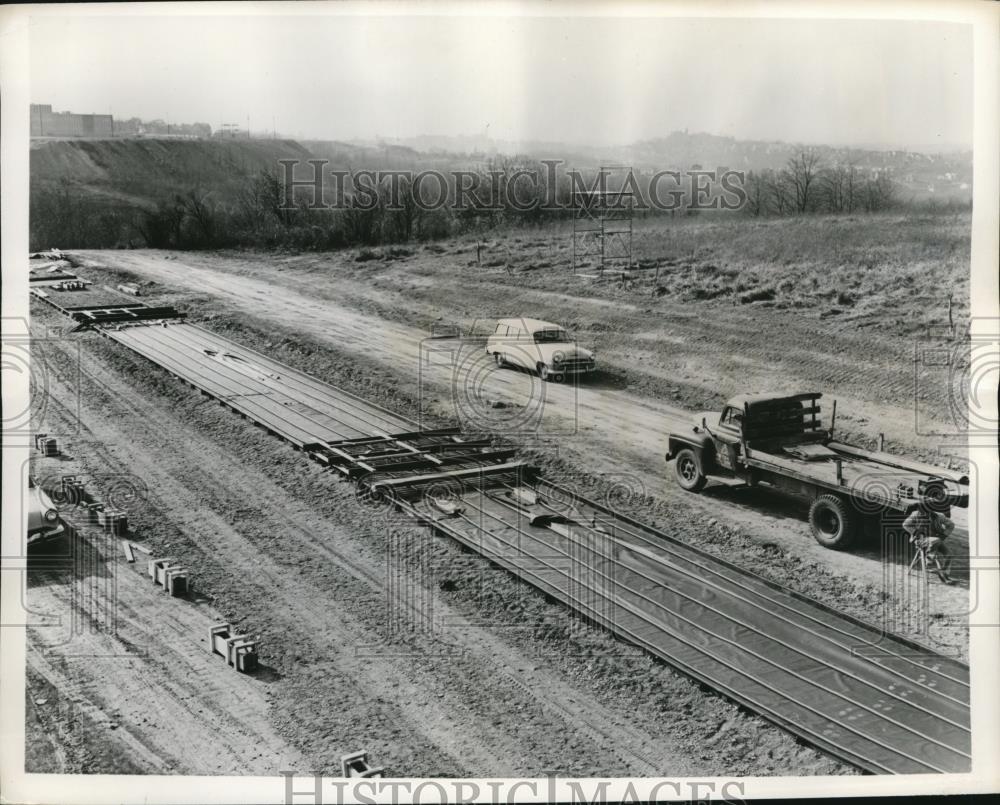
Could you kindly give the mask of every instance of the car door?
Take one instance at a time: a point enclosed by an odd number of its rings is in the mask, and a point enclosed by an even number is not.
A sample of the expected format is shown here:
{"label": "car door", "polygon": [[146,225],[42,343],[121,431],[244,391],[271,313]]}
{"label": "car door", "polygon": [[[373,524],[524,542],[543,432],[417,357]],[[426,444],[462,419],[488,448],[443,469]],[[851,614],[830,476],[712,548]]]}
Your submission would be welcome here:
{"label": "car door", "polygon": [[488,337],[486,351],[491,354],[498,353],[503,353],[503,347],[506,337],[508,328],[506,324],[502,322],[498,322],[493,333]]}

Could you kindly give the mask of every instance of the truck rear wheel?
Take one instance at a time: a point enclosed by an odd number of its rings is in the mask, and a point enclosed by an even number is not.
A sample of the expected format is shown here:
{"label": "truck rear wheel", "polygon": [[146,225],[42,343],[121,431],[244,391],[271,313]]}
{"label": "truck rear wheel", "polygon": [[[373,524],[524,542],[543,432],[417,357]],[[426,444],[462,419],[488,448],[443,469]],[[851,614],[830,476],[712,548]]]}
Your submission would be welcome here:
{"label": "truck rear wheel", "polygon": [[707,481],[702,469],[700,458],[692,449],[683,449],[677,455],[675,461],[675,472],[678,484],[687,491],[698,492],[703,489]]}
{"label": "truck rear wheel", "polygon": [[814,537],[818,543],[829,549],[841,550],[850,546],[855,538],[857,525],[855,514],[847,502],[835,495],[825,494],[816,498],[810,507],[809,520]]}

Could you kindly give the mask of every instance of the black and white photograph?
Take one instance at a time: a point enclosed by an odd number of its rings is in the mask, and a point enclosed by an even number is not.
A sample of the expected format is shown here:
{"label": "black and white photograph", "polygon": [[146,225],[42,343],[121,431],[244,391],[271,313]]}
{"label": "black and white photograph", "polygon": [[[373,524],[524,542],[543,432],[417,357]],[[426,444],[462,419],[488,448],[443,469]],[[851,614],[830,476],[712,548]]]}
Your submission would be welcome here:
{"label": "black and white photograph", "polygon": [[938,3],[545,3],[353,2],[42,4],[0,8],[3,464],[0,776],[8,803],[653,802],[1000,792],[1000,547],[998,541],[1000,6],[962,0]]}

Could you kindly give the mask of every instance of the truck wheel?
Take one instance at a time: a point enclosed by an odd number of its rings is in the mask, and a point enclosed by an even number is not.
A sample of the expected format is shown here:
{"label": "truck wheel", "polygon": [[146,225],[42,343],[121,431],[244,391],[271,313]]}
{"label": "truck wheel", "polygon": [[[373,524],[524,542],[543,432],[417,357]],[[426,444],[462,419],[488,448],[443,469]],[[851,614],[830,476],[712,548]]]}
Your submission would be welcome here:
{"label": "truck wheel", "polygon": [[818,543],[827,548],[841,550],[850,546],[856,535],[856,519],[849,505],[841,498],[831,494],[825,494],[816,498],[810,507],[809,520],[813,534]]}
{"label": "truck wheel", "polygon": [[702,490],[707,482],[707,478],[703,473],[699,456],[692,449],[683,449],[677,455],[675,462],[675,472],[678,484],[687,491],[698,492]]}

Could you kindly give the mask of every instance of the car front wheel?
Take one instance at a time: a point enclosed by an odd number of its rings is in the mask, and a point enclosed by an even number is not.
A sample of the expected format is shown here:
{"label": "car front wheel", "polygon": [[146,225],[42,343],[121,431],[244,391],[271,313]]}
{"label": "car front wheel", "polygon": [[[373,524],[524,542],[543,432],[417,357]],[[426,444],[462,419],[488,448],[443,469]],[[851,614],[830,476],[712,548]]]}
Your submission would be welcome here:
{"label": "car front wheel", "polygon": [[543,381],[558,383],[563,382],[564,376],[562,372],[554,371],[547,365],[543,363],[538,363],[538,374]]}

